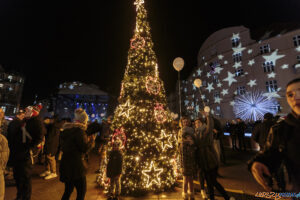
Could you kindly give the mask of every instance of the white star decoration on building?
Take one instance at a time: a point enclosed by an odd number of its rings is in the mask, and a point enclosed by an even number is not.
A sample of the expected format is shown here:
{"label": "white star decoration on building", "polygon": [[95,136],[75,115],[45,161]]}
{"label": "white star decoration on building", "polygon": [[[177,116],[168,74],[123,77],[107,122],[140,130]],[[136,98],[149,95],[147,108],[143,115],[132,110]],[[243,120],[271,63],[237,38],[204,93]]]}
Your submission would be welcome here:
{"label": "white star decoration on building", "polygon": [[252,66],[254,63],[255,65],[255,63],[254,59],[250,60],[249,59],[248,65]]}
{"label": "white star decoration on building", "polygon": [[267,73],[268,78],[275,78],[276,74],[277,73],[272,72],[268,74]]}
{"label": "white star decoration on building", "polygon": [[298,52],[300,52],[300,46],[299,45],[298,47],[294,49]]}
{"label": "white star decoration on building", "polygon": [[246,49],[246,48],[241,46],[241,42],[238,46],[239,47],[234,47],[232,48],[233,52],[233,54],[241,53],[242,51]]}
{"label": "white star decoration on building", "polygon": [[229,86],[232,86],[230,85],[234,82],[238,82],[236,81],[238,80],[234,79],[235,75],[228,71],[228,75],[227,78],[223,79],[223,81],[227,81]]}
{"label": "white star decoration on building", "polygon": [[128,99],[124,105],[120,105],[119,107],[120,111],[119,116],[127,116],[125,117],[129,118],[130,112],[130,111],[135,107],[130,104],[130,100]]}
{"label": "white star decoration on building", "polygon": [[247,53],[248,51],[248,54],[250,54],[254,51],[252,49],[248,49]]}
{"label": "white star decoration on building", "polygon": [[211,75],[210,72],[207,72],[207,77],[208,79]]}
{"label": "white star decoration on building", "polygon": [[222,55],[218,55],[218,59],[221,60],[225,57]]}
{"label": "white star decoration on building", "polygon": [[229,63],[228,62],[226,59],[224,62],[225,65]]}
{"label": "white star decoration on building", "polygon": [[234,32],[233,35],[231,39],[231,40],[236,39],[240,39],[239,33],[235,34]]}
{"label": "white star decoration on building", "polygon": [[288,64],[285,64],[280,67],[282,69],[288,69]]}
{"label": "white star decoration on building", "polygon": [[246,84],[249,85],[251,87],[255,86],[256,84],[257,86],[256,81],[257,80],[251,80]]}
{"label": "white star decoration on building", "polygon": [[237,68],[242,66],[241,63],[242,62],[235,62],[235,64],[231,67],[234,67],[236,70]]}
{"label": "white star decoration on building", "polygon": [[228,89],[223,89],[221,93],[224,97],[227,93],[228,95]]}
{"label": "white star decoration on building", "polygon": [[218,67],[215,68],[215,73],[220,74],[220,73],[223,69],[224,68]]}
{"label": "white star decoration on building", "polygon": [[215,97],[214,102],[215,103],[219,103],[220,104],[222,99],[219,97]]}
{"label": "white star decoration on building", "polygon": [[184,102],[186,107],[189,103],[189,102],[190,101],[186,100]]}
{"label": "white star decoration on building", "polygon": [[201,95],[201,99],[205,99],[205,95]]}
{"label": "white star decoration on building", "polygon": [[200,68],[197,70],[198,76],[201,76],[202,70]]}
{"label": "white star decoration on building", "polygon": [[234,106],[235,102],[233,101],[231,101],[230,104],[232,106]]}
{"label": "white star decoration on building", "polygon": [[214,90],[213,85],[213,83],[208,83],[208,85],[206,89],[207,91],[208,89],[209,93],[213,90]]}
{"label": "white star decoration on building", "polygon": [[286,55],[278,55],[277,52],[278,54],[278,49],[276,49],[272,54],[267,56],[263,56],[263,58],[264,58],[266,62],[271,62],[271,60],[274,64],[275,67],[276,65],[276,61],[281,58],[285,56]]}
{"label": "white star decoration on building", "polygon": [[234,94],[237,95],[237,91],[235,91]]}
{"label": "white star decoration on building", "polygon": [[275,92],[264,93],[263,96],[265,96],[269,99],[274,98],[281,98],[279,94],[277,92],[279,91],[275,91]]}
{"label": "white star decoration on building", "polygon": [[217,87],[222,87],[222,83],[220,81],[217,85]]}
{"label": "white star decoration on building", "polygon": [[[161,185],[160,180],[161,182],[160,176],[159,178],[160,174],[164,171],[163,170],[162,168],[159,169],[154,167],[153,161],[151,161],[150,168],[146,170],[143,170],[142,172],[146,177],[147,178],[147,182],[146,187],[149,187],[154,184],[159,185],[157,186]],[[155,174],[155,178],[149,178],[154,174]]]}

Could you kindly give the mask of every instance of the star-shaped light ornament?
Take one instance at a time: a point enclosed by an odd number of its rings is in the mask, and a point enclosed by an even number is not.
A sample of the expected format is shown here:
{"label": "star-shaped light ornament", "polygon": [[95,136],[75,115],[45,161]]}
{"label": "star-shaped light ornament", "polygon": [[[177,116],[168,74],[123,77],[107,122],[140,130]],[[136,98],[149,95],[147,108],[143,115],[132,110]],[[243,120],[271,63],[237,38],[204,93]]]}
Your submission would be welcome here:
{"label": "star-shaped light ornament", "polygon": [[227,78],[223,79],[223,81],[227,81],[228,83],[229,88],[233,82],[238,82],[236,81],[238,80],[234,79],[235,75],[228,71],[228,75]]}
{"label": "star-shaped light ornament", "polygon": [[198,76],[201,76],[202,70],[199,68],[197,71]]}
{"label": "star-shaped light ornament", "polygon": [[132,106],[129,99],[128,99],[124,105],[120,105],[119,108],[120,109],[119,116],[126,116],[124,117],[129,118],[130,112],[130,111],[134,109],[134,106]]}
{"label": "star-shaped light ornament", "polygon": [[252,49],[248,49],[247,53],[250,54],[254,51]]}
{"label": "star-shaped light ornament", "polygon": [[223,69],[222,67],[216,67],[215,69],[215,73],[220,74]]}
{"label": "star-shaped light ornament", "polygon": [[268,78],[275,78],[276,74],[277,73],[272,72],[268,74],[267,73]]}
{"label": "star-shaped light ornament", "polygon": [[224,97],[227,93],[228,95],[228,89],[223,89],[221,93]]}
{"label": "star-shaped light ornament", "polygon": [[209,72],[207,72],[207,77],[208,79],[211,75],[211,73]]}
{"label": "star-shaped light ornament", "polygon": [[213,83],[208,83],[208,85],[206,89],[207,91],[208,89],[209,93],[213,90],[214,90],[213,85]]}
{"label": "star-shaped light ornament", "polygon": [[255,65],[255,63],[254,59],[250,60],[249,59],[248,65],[252,66],[254,63]]}
{"label": "star-shaped light ornament", "polygon": [[220,81],[217,85],[217,87],[222,87],[222,83]]}
{"label": "star-shaped light ornament", "polygon": [[172,144],[171,140],[172,136],[171,135],[167,135],[165,131],[166,130],[162,130],[161,133],[161,137],[157,140],[161,142],[161,147],[164,152],[166,148],[171,148],[173,147]]}
{"label": "star-shaped light ornament", "polygon": [[300,46],[299,45],[298,47],[294,49],[298,52],[300,52]]}
{"label": "star-shaped light ornament", "polygon": [[241,52],[247,48],[241,46],[241,42],[238,46],[239,47],[234,47],[232,48],[233,52],[233,55],[239,53],[243,53]]}
{"label": "star-shaped light ornament", "polygon": [[[150,169],[142,170],[142,174],[144,174],[145,175],[147,180],[146,187],[148,188],[154,184],[158,186],[162,185],[161,184],[160,174],[163,172],[163,168],[157,168],[154,166],[154,162],[152,160],[149,168]],[[150,178],[153,176],[154,174],[154,178]]]}
{"label": "star-shaped light ornament", "polygon": [[286,55],[278,55],[278,49],[275,50],[275,51],[270,54],[272,55],[264,56],[263,57],[265,60],[265,62],[270,62],[272,61],[274,65],[275,66],[276,66],[276,62],[279,58],[280,59]]}
{"label": "star-shaped light ornament", "polygon": [[277,91],[264,93],[263,96],[265,96],[269,99],[276,98],[281,98],[279,94],[278,95],[278,91],[281,89],[279,87]]}
{"label": "star-shaped light ornament", "polygon": [[134,5],[136,5],[136,11],[140,8],[143,3],[144,5],[144,0],[135,0]]}
{"label": "star-shaped light ornament", "polygon": [[215,97],[214,102],[215,103],[219,103],[220,105],[222,98],[218,97]]}
{"label": "star-shaped light ornament", "polygon": [[246,84],[249,85],[251,87],[255,86],[256,84],[257,86],[256,81],[257,80],[251,80]]}
{"label": "star-shaped light ornament", "polygon": [[284,69],[288,69],[288,64],[284,64],[279,68]]}
{"label": "star-shaped light ornament", "polygon": [[222,55],[218,55],[218,59],[221,60],[225,57]]}
{"label": "star-shaped light ornament", "polygon": [[235,64],[231,67],[234,67],[236,69],[242,66],[241,63],[242,62],[235,62]]}

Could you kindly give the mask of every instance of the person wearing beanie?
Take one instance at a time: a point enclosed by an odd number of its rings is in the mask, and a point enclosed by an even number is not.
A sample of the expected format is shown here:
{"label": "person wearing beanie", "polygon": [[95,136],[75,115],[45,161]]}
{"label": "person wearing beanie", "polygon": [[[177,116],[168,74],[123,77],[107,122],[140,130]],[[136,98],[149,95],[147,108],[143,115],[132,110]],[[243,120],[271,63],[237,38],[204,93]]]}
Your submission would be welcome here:
{"label": "person wearing beanie", "polygon": [[70,198],[75,186],[77,193],[77,200],[83,200],[85,196],[86,192],[86,183],[87,163],[85,159],[85,155],[88,151],[93,141],[86,135],[88,116],[85,111],[81,108],[75,110],[74,115],[74,122],[70,123],[64,123],[63,130],[60,135],[60,145],[62,153],[62,156],[59,170],[60,174],[60,181],[65,184],[65,190],[61,200],[67,200]]}
{"label": "person wearing beanie", "polygon": [[42,107],[40,106],[33,108],[35,106],[30,106],[25,109],[25,116],[24,120],[17,119],[15,123],[10,126],[8,130],[9,134],[8,141],[11,153],[10,160],[13,168],[14,178],[16,182],[17,192],[17,199],[29,200],[31,197],[32,186],[31,182],[32,166],[34,163],[34,159],[41,149],[41,145],[46,131],[43,123],[39,116],[39,109]]}

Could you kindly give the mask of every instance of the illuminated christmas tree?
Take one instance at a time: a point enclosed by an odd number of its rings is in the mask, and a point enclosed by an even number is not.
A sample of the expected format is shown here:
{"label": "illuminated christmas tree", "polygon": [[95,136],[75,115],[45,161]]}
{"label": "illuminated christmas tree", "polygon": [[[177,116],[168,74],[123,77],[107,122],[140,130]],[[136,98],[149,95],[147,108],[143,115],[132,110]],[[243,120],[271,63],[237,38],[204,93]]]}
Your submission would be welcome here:
{"label": "illuminated christmas tree", "polygon": [[136,22],[136,26],[133,37],[130,42],[130,48],[128,54],[128,62],[122,83],[118,106],[115,111],[112,128],[115,132],[112,141],[117,137],[121,137],[124,144],[124,156],[122,180],[122,192],[128,194],[139,194],[144,192],[157,191],[164,191],[172,187],[175,182],[175,168],[176,137],[177,133],[171,129],[172,120],[170,112],[166,106],[167,102],[163,83],[159,77],[157,59],[153,49],[153,43],[151,38],[150,29],[147,19],[147,14],[145,9],[143,0],[135,0],[135,4],[137,13]]}

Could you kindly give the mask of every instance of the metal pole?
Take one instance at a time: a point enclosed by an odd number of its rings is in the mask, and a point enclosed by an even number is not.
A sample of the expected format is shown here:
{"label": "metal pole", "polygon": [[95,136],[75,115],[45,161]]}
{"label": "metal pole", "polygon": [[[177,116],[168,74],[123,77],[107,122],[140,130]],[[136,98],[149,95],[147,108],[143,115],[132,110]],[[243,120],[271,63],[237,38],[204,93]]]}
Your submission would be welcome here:
{"label": "metal pole", "polygon": [[180,116],[180,120],[182,116],[181,103],[181,92],[180,79],[180,71],[178,71],[178,75],[179,87],[179,104]]}

